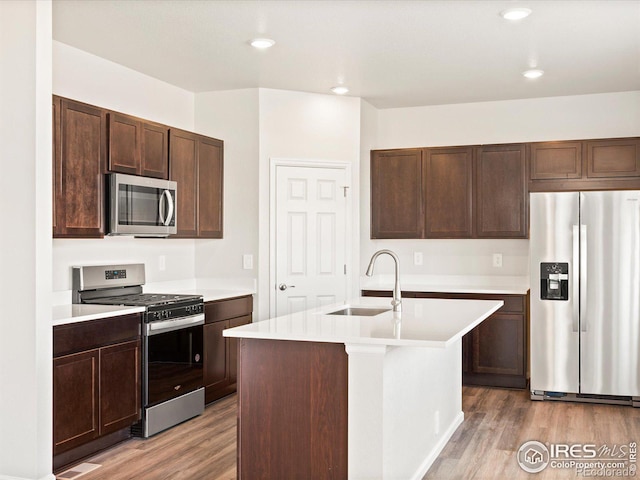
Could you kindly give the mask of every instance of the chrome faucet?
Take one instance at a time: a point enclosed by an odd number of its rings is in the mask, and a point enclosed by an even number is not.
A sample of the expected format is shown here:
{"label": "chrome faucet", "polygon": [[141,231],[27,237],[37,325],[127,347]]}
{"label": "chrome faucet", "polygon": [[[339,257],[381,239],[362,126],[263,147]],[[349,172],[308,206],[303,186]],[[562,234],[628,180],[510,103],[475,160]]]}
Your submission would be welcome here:
{"label": "chrome faucet", "polygon": [[399,257],[392,251],[385,248],[374,253],[370,261],[365,274],[370,277],[373,276],[374,264],[378,256],[382,254],[387,254],[391,256],[395,263],[395,280],[393,292],[393,298],[391,303],[394,312],[401,312],[401,302],[402,302],[399,276]]}

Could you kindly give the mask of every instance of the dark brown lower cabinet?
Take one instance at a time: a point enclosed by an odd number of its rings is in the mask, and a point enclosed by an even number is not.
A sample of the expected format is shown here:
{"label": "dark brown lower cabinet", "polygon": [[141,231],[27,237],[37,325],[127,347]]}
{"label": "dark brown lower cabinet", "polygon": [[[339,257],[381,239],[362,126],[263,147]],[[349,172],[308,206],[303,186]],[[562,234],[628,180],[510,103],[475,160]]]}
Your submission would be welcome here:
{"label": "dark brown lower cabinet", "polygon": [[137,340],[107,347],[100,348],[100,434],[104,435],[130,426],[140,420],[141,402],[140,393],[141,389],[140,378],[141,367],[140,362],[140,344]]}
{"label": "dark brown lower cabinet", "polygon": [[242,338],[240,342],[240,365],[238,391],[238,480],[300,479],[328,480],[347,478],[348,416],[348,358],[343,344],[252,339]]}
{"label": "dark brown lower cabinet", "polygon": [[[528,339],[529,313],[529,294],[523,295],[467,294],[456,294],[429,292],[403,292],[402,296],[408,298],[438,298],[503,300],[504,306],[463,337],[462,349],[463,384],[515,388],[526,388],[528,384]],[[371,291],[362,291],[363,296],[391,296],[391,292]]]}
{"label": "dark brown lower cabinet", "polygon": [[54,455],[58,454],[99,437],[98,392],[99,349],[88,351],[53,359],[53,395],[54,399],[53,418]]}
{"label": "dark brown lower cabinet", "polygon": [[131,436],[129,427],[140,419],[141,406],[140,393],[140,316],[135,314],[54,327],[53,394],[53,469],[58,472],[64,467]]}
{"label": "dark brown lower cabinet", "polygon": [[241,297],[205,303],[204,348],[204,368],[205,402],[209,403],[235,392],[237,385],[238,344],[236,338],[223,338],[222,330],[252,323],[253,297],[250,295]]}

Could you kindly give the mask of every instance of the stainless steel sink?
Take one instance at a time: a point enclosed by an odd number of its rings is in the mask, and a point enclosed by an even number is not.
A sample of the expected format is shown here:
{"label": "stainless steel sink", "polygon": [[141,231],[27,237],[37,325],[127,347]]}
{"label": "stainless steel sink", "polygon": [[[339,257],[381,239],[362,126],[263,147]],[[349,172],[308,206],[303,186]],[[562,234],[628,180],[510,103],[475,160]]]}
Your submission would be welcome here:
{"label": "stainless steel sink", "polygon": [[388,311],[391,309],[385,308],[380,308],[358,307],[347,307],[342,309],[332,312],[327,313],[330,315],[360,316],[374,316]]}

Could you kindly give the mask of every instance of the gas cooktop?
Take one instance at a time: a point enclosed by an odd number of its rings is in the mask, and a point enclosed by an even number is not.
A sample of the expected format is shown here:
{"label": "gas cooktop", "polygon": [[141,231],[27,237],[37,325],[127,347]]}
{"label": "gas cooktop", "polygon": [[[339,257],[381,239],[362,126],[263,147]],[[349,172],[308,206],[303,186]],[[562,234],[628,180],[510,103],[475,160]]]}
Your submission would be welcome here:
{"label": "gas cooktop", "polygon": [[83,303],[110,305],[137,306],[152,306],[167,305],[177,303],[181,303],[200,300],[202,297],[198,295],[157,294],[151,293],[142,293],[138,294],[100,297],[84,300]]}

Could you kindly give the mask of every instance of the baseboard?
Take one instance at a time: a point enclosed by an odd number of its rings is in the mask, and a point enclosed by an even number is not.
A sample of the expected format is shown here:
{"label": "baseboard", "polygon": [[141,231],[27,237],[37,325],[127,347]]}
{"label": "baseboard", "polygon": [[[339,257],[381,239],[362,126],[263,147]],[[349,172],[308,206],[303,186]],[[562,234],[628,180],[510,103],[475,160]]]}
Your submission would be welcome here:
{"label": "baseboard", "polygon": [[0,474],[0,480],[56,480],[55,476],[51,473],[49,473],[44,476],[37,479],[33,479],[25,477],[19,477],[11,476]]}
{"label": "baseboard", "polygon": [[444,448],[457,429],[464,421],[464,412],[461,411],[454,419],[442,436],[418,468],[411,478],[411,480],[421,480],[426,474],[432,465]]}

